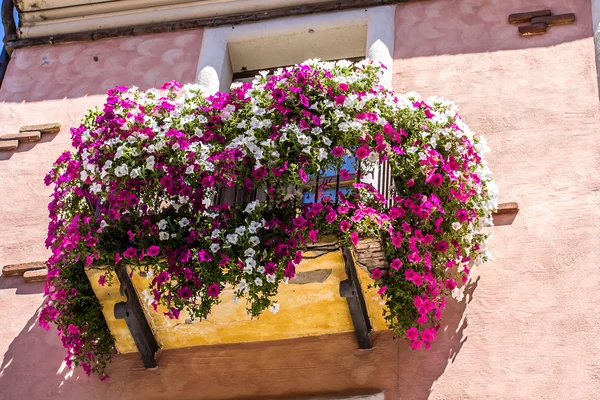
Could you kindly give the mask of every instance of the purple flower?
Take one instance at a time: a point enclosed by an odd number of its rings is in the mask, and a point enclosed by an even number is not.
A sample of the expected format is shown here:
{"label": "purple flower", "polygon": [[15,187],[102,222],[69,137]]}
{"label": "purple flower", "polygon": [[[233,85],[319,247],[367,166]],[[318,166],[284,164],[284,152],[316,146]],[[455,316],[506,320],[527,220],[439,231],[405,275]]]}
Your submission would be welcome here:
{"label": "purple flower", "polygon": [[286,94],[282,89],[276,88],[271,93],[273,97],[278,103],[282,103],[286,98]]}
{"label": "purple flower", "polygon": [[128,258],[132,258],[136,256],[137,252],[138,251],[134,248],[130,247],[125,251],[123,253],[124,257]]}
{"label": "purple flower", "polygon": [[99,285],[104,286],[105,286],[106,282],[106,279],[104,274],[102,274],[99,276],[98,283]]}
{"label": "purple flower", "polygon": [[189,288],[188,286],[183,286],[183,287],[177,290],[177,294],[180,299],[188,299],[192,297],[193,293]]}
{"label": "purple flower", "polygon": [[299,172],[299,176],[301,181],[305,183],[307,182],[307,176],[306,172],[302,169],[300,169]]}
{"label": "purple flower", "polygon": [[151,257],[153,257],[157,256],[160,252],[160,247],[155,245],[152,245],[154,246],[150,246],[147,250],[147,252],[146,254]]}
{"label": "purple flower", "polygon": [[212,283],[208,288],[208,292],[209,296],[214,297],[218,297],[218,296],[220,292],[220,288],[218,284],[216,283]]}

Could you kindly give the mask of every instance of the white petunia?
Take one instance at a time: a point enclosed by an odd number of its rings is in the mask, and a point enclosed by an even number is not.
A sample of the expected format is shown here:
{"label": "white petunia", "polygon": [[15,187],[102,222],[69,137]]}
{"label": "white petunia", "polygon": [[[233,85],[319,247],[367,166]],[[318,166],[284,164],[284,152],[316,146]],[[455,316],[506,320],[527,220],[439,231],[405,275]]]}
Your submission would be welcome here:
{"label": "white petunia", "polygon": [[189,219],[184,217],[185,218],[182,218],[179,222],[180,227],[182,227],[182,228],[189,225],[190,222]]}
{"label": "white petunia", "polygon": [[247,213],[250,213],[254,211],[257,206],[258,206],[260,202],[257,200],[254,201],[249,203],[248,203],[244,211]]}
{"label": "white petunia", "polygon": [[460,222],[453,222],[452,224],[452,228],[455,230],[459,230],[462,226]]}
{"label": "white petunia", "polygon": [[246,227],[244,226],[240,226],[236,228],[235,233],[238,235],[243,235],[245,233],[246,229]]}
{"label": "white petunia", "polygon": [[250,237],[249,241],[253,246],[257,246],[260,242],[260,240],[257,236],[254,236]]}
{"label": "white petunia", "polygon": [[215,253],[220,249],[220,245],[216,243],[212,243],[214,244],[211,244],[210,249],[213,253]]}
{"label": "white petunia", "polygon": [[247,248],[244,253],[245,257],[254,257],[254,256],[256,253],[254,249],[250,248]]}
{"label": "white petunia", "polygon": [[102,185],[98,183],[92,183],[90,187],[90,192],[94,193],[95,194],[99,193],[102,189]]}
{"label": "white petunia", "polygon": [[275,314],[279,311],[280,307],[280,304],[278,302],[274,302],[269,308],[270,311],[274,314]]}
{"label": "white petunia", "polygon": [[164,219],[163,219],[159,221],[158,226],[160,230],[164,230],[165,229],[167,225],[167,221]]}
{"label": "white petunia", "polygon": [[236,244],[238,240],[239,236],[238,234],[228,234],[226,237],[227,242],[231,243],[232,244]]}
{"label": "white petunia", "polygon": [[271,275],[266,275],[266,278],[267,282],[272,283],[274,283],[276,279],[276,278],[275,274],[269,274]]}
{"label": "white petunia", "polygon": [[254,282],[256,286],[260,287],[264,284],[263,283],[262,279],[257,277],[258,278],[255,278]]}
{"label": "white petunia", "polygon": [[168,240],[170,235],[166,232],[159,232],[159,236],[160,240]]}
{"label": "white petunia", "polygon": [[126,164],[123,164],[116,168],[115,169],[115,175],[118,177],[122,177],[128,175],[129,172],[128,167]]}
{"label": "white petunia", "polygon": [[140,176],[141,174],[141,169],[138,167],[132,170],[130,175],[132,178],[136,178]]}

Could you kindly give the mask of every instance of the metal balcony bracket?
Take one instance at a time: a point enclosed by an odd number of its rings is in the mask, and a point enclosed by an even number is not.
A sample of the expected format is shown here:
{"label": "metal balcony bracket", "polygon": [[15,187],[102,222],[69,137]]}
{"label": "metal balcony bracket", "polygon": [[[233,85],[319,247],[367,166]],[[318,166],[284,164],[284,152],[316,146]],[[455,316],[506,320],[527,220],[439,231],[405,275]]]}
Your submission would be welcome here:
{"label": "metal balcony bracket", "polygon": [[350,312],[360,350],[361,349],[371,349],[372,345],[370,339],[369,334],[372,329],[364,297],[360,283],[358,279],[356,268],[350,248],[343,246],[342,252],[345,262],[345,267],[347,275],[349,279],[340,282],[340,295],[346,298]]}
{"label": "metal balcony bracket", "polygon": [[156,368],[157,364],[155,360],[155,355],[159,348],[155,338],[145,316],[144,312],[129,275],[125,267],[117,267],[116,274],[120,282],[120,289],[121,295],[125,295],[128,301],[115,304],[114,309],[114,314],[116,319],[124,319],[132,336],[143,361],[145,368]]}

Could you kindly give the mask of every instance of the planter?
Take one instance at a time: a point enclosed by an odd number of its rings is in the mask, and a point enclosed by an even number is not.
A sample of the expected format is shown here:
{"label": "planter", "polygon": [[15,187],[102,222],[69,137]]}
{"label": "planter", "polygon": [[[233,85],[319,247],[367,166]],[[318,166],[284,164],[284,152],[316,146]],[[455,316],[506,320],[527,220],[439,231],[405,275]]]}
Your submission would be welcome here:
{"label": "planter", "polygon": [[[166,309],[159,307],[156,312],[149,303],[145,294],[152,278],[134,272],[131,279],[149,325],[160,348],[166,349],[234,343],[279,340],[355,331],[347,300],[340,295],[340,283],[348,278],[344,258],[339,248],[335,249],[334,244],[328,243],[323,246],[318,243],[314,250],[303,253],[305,258],[298,267],[296,277],[288,283],[281,286],[275,298],[281,306],[277,314],[266,312],[254,319],[247,315],[241,298],[237,305],[233,301],[233,291],[226,288],[220,295],[221,303],[215,306],[206,320],[191,321],[183,311],[178,319],[170,319],[164,315]],[[86,272],[95,293],[103,307],[103,312],[119,353],[128,353],[137,351],[132,335],[124,320],[115,318],[114,304],[127,300],[119,291],[119,281],[115,275],[112,286],[98,284],[98,276],[106,271],[96,268],[88,268]],[[356,268],[357,274],[373,330],[388,330],[382,315],[383,301],[375,288],[367,288],[374,282],[364,268]],[[366,253],[363,246],[359,245],[363,259]],[[368,242],[369,249],[374,244]]]}

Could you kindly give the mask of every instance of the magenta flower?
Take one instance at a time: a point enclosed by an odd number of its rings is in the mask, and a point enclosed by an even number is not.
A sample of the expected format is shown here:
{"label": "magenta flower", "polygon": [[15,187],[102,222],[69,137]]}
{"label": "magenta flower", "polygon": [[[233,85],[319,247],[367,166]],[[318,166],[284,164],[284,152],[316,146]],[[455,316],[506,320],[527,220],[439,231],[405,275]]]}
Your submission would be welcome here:
{"label": "magenta flower", "polygon": [[344,169],[341,169],[340,172],[340,179],[343,180],[349,180],[351,177],[348,170]]}
{"label": "magenta flower", "polygon": [[376,268],[371,272],[371,274],[373,279],[377,279],[381,278],[382,274],[382,271],[380,269]]}
{"label": "magenta flower", "polygon": [[387,290],[387,286],[383,286],[376,292],[380,295],[383,295]]}
{"label": "magenta flower", "polygon": [[123,252],[123,256],[127,258],[132,258],[136,256],[137,252],[138,251],[134,248],[130,247],[125,251]]}
{"label": "magenta flower", "polygon": [[350,227],[350,223],[347,221],[345,220],[340,222],[340,230],[343,232],[347,231]]}
{"label": "magenta flower", "polygon": [[308,234],[309,239],[314,242],[318,241],[317,240],[318,230],[310,230]]}
{"label": "magenta flower", "polygon": [[369,156],[371,152],[371,149],[366,145],[361,145],[356,151],[356,157],[359,159],[363,159]]}
{"label": "magenta flower", "polygon": [[467,210],[463,209],[460,209],[456,211],[456,215],[458,219],[461,223],[465,222],[468,218],[468,214]]}
{"label": "magenta flower", "polygon": [[445,283],[445,287],[450,290],[452,290],[457,287],[457,284],[455,280],[453,279],[447,279]]}
{"label": "magenta flower", "polygon": [[106,279],[104,274],[101,274],[98,279],[98,284],[102,285],[100,286],[105,286],[106,282]]}
{"label": "magenta flower", "polygon": [[391,262],[390,267],[395,270],[399,270],[402,266],[403,264],[401,260],[397,258]]}
{"label": "magenta flower", "polygon": [[337,157],[342,157],[345,153],[345,152],[342,146],[337,146],[332,149],[332,154]]}
{"label": "magenta flower", "polygon": [[299,176],[301,181],[305,183],[307,182],[307,175],[304,169],[299,169]]}
{"label": "magenta flower", "polygon": [[208,288],[208,292],[209,296],[214,297],[218,297],[220,292],[220,288],[218,284],[216,283],[212,283]]}
{"label": "magenta flower", "polygon": [[437,243],[435,247],[438,252],[445,253],[448,249],[448,244],[446,241],[442,240]]}
{"label": "magenta flower", "polygon": [[359,241],[359,236],[357,232],[352,232],[350,236],[350,240],[351,242],[354,246],[358,245]]}
{"label": "magenta flower", "polygon": [[424,341],[415,341],[411,343],[411,348],[412,346],[413,350],[417,350],[422,346],[423,342]]}
{"label": "magenta flower", "polygon": [[155,245],[151,246],[147,249],[147,255],[151,257],[153,257],[157,256],[160,252],[160,247]]}
{"label": "magenta flower", "polygon": [[271,92],[271,93],[273,97],[278,103],[282,103],[286,98],[287,97],[285,91],[281,89],[277,88]]}
{"label": "magenta flower", "polygon": [[419,333],[416,327],[412,327],[408,329],[406,333],[406,337],[410,340],[413,341],[417,339],[419,335]]}
{"label": "magenta flower", "polygon": [[188,299],[192,297],[193,293],[189,288],[188,286],[184,286],[176,291],[179,298],[184,299]]}
{"label": "magenta flower", "polygon": [[177,90],[182,88],[181,84],[175,80],[170,81],[165,83],[161,86],[161,90],[168,90],[170,89]]}

